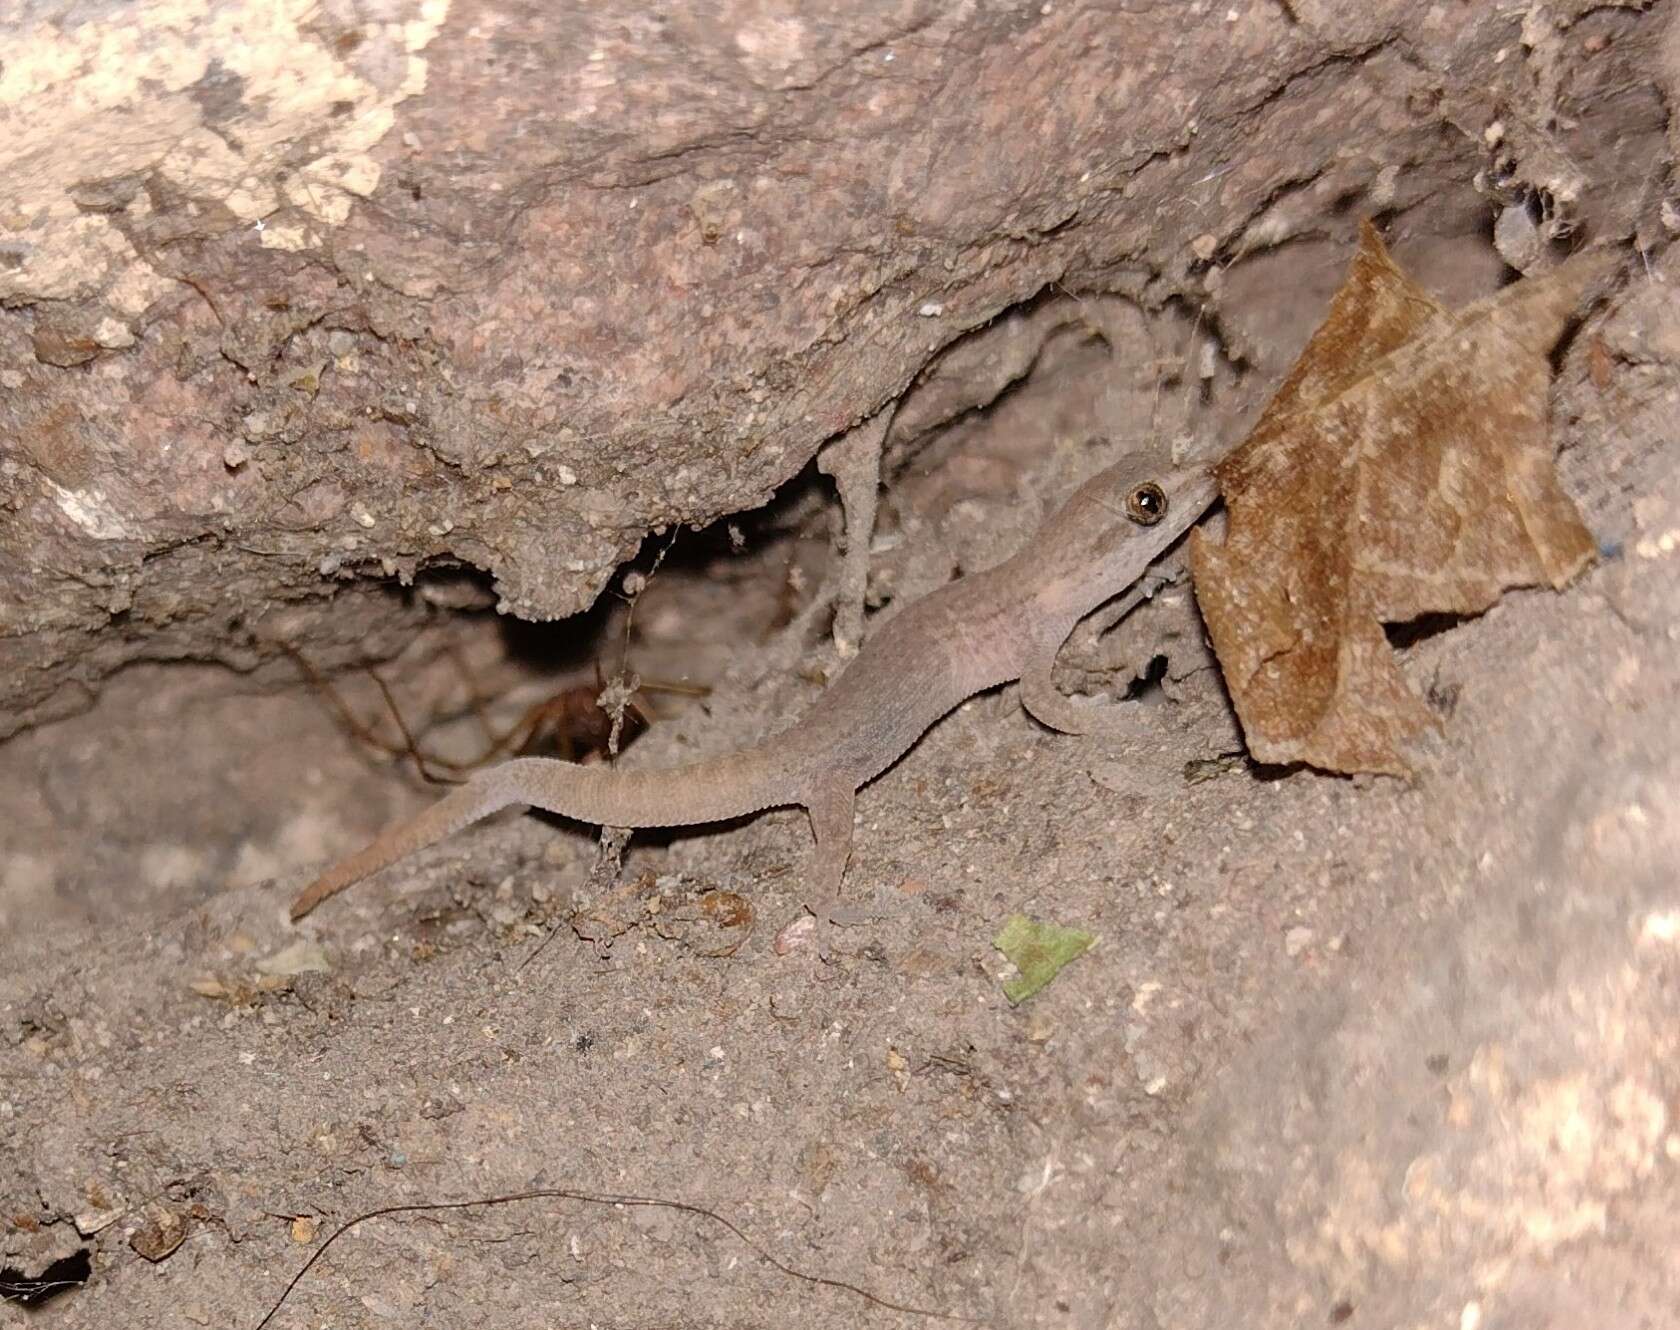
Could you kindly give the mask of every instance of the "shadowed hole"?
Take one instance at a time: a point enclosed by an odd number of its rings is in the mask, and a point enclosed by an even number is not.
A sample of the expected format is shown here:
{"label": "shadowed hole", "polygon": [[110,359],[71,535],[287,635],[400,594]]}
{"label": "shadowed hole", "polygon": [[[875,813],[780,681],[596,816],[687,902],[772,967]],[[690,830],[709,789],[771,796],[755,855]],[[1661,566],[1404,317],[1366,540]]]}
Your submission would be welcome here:
{"label": "shadowed hole", "polygon": [[87,1249],[81,1249],[49,1263],[38,1275],[31,1276],[13,1267],[0,1268],[0,1302],[13,1301],[27,1307],[40,1306],[68,1290],[83,1286],[91,1276],[91,1258]]}
{"label": "shadowed hole", "polygon": [[1169,662],[1167,655],[1158,654],[1152,657],[1142,672],[1129,683],[1123,695],[1124,701],[1159,701],[1163,695],[1162,684],[1168,672]]}
{"label": "shadowed hole", "polygon": [[1404,650],[1466,622],[1472,616],[1443,612],[1425,614],[1403,622],[1384,625],[1384,631],[1390,646],[1397,650]]}

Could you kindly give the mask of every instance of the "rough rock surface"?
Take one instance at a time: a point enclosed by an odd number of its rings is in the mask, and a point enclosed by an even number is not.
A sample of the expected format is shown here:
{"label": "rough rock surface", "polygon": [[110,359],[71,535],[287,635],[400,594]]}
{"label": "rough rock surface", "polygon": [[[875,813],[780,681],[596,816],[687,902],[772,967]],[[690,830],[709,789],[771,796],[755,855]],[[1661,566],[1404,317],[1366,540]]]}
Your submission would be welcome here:
{"label": "rough rock surface", "polygon": [[[468,566],[491,573],[502,607],[525,618],[556,618],[584,607],[650,528],[757,507],[832,437],[898,394],[941,349],[1047,291],[1118,291],[1197,303],[1236,361],[1269,370],[1278,355],[1244,325],[1281,262],[1311,270],[1310,248],[1338,212],[1398,217],[1426,236],[1483,226],[1491,197],[1623,227],[1656,206],[1650,152],[1661,140],[1660,15],[1602,6],[1540,6],[1528,22],[1482,6],[1132,5],[897,5],[843,13],[729,3],[652,12],[640,4],[153,3],[121,14],[30,4],[8,13],[0,151],[0,707],[7,728],[81,708],[107,671],[134,657],[218,659],[245,666],[272,653],[271,607],[320,600],[338,584]],[[283,627],[299,644],[331,640],[307,619]],[[1441,194],[1481,172],[1484,193]]]}

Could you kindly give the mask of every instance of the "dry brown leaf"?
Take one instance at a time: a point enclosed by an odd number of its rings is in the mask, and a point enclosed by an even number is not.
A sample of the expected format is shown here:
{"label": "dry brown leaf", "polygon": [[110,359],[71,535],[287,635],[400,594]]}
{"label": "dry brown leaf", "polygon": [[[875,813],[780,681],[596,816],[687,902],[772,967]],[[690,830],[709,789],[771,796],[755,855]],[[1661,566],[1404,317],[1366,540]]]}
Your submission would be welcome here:
{"label": "dry brown leaf", "polygon": [[1303,762],[1338,772],[1408,773],[1401,746],[1434,719],[1399,671],[1382,627],[1433,613],[1478,614],[1508,588],[1545,583],[1559,589],[1593,560],[1594,541],[1556,479],[1546,421],[1550,353],[1590,285],[1620,264],[1610,250],[1589,251],[1455,313],[1445,310],[1396,266],[1369,223],[1351,269],[1328,314],[1250,435],[1217,469],[1230,520],[1224,545],[1193,532],[1191,557],[1196,593],[1252,755],[1265,763]]}
{"label": "dry brown leaf", "polygon": [[129,1236],[129,1244],[134,1251],[154,1264],[165,1260],[180,1247],[188,1231],[188,1218],[176,1209],[154,1204],[147,1209],[144,1222]]}

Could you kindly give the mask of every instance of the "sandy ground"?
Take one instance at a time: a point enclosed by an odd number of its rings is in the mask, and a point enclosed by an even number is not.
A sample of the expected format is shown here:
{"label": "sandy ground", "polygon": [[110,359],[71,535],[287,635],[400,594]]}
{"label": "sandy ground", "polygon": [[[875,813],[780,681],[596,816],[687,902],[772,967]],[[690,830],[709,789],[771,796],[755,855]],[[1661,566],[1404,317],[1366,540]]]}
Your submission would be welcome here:
{"label": "sandy ground", "polygon": [[[364,1211],[548,1188],[680,1202],[719,1214],[558,1198],[375,1218],[342,1237],[291,1293],[273,1326],[645,1326],[914,1325],[937,1315],[1014,1326],[1648,1327],[1675,1324],[1680,1282],[1671,1218],[1680,1192],[1680,474],[1674,365],[1657,354],[1598,388],[1571,355],[1556,395],[1564,471],[1606,553],[1566,594],[1515,593],[1489,614],[1407,645],[1404,669],[1443,721],[1410,783],[1250,767],[1182,586],[1119,631],[1117,691],[1164,654],[1166,681],[1115,707],[1116,733],[1071,739],[1035,727],[1008,688],[963,706],[863,795],[850,888],[874,917],[837,935],[831,954],[771,947],[798,907],[807,831],[793,811],[693,835],[636,837],[617,885],[592,876],[593,840],[534,818],[504,818],[451,840],[290,926],[284,906],[315,864],[430,796],[356,743],[315,693],[284,676],[148,667],[115,680],[94,712],[0,747],[0,1266],[11,1281],[90,1264],[91,1283],[30,1308],[0,1304],[0,1326],[256,1325],[336,1225]],[[716,684],[704,701],[674,699],[626,760],[658,763],[752,739],[808,703],[831,656],[813,648],[801,669],[762,671],[791,547],[783,541],[727,582],[705,560],[661,574],[639,614],[638,670]],[[974,488],[998,459],[970,442],[899,477],[910,515],[880,544],[903,595],[1016,542],[1096,456],[1028,441],[1019,497]],[[993,936],[1017,912],[1094,931],[1101,941],[1030,1002],[1010,1005]],[[1674,318],[1656,289],[1621,312],[1660,349]],[[711,888],[741,895],[751,928],[702,908]],[[417,658],[397,682],[414,698],[443,666]],[[491,657],[507,642],[483,621],[460,638]],[[613,651],[618,619],[574,656]],[[936,481],[981,497],[931,498]]]}

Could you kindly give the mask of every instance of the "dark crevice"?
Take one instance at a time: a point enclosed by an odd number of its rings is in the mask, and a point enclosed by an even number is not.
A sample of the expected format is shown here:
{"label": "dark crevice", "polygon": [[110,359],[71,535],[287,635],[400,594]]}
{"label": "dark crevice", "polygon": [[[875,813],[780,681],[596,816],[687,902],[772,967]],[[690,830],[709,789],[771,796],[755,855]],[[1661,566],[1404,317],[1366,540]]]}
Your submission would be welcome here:
{"label": "dark crevice", "polygon": [[1425,614],[1403,622],[1384,625],[1384,631],[1390,646],[1397,650],[1403,650],[1458,626],[1473,616],[1442,612]]}
{"label": "dark crevice", "polygon": [[0,1267],[0,1303],[15,1302],[26,1307],[38,1307],[67,1291],[85,1285],[91,1276],[91,1255],[88,1249],[80,1248],[70,1254],[52,1261],[38,1275],[29,1275],[14,1267]]}
{"label": "dark crevice", "polygon": [[1123,700],[1130,701],[1158,700],[1162,694],[1162,685],[1169,670],[1169,658],[1164,654],[1155,654],[1143,669],[1128,685],[1123,695]]}

